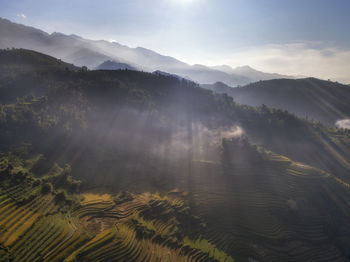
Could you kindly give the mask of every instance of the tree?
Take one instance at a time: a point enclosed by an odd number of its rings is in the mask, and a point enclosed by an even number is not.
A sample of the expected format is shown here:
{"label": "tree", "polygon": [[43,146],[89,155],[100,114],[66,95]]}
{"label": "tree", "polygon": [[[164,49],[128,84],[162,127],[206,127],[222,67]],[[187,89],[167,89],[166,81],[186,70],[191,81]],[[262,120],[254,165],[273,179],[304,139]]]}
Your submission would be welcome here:
{"label": "tree", "polygon": [[51,183],[47,182],[47,183],[42,184],[41,192],[44,194],[47,194],[53,191],[53,187]]}
{"label": "tree", "polygon": [[55,198],[57,202],[66,201],[67,197],[65,192],[63,191],[61,191],[57,193],[55,197]]}

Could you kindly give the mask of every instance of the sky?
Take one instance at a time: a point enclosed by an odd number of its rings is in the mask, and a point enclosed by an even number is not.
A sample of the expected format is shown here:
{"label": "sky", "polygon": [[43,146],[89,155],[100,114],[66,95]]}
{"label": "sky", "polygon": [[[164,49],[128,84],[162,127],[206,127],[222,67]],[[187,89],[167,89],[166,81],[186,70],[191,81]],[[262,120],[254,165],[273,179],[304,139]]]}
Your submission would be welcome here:
{"label": "sky", "polygon": [[312,76],[350,83],[350,0],[100,0],[96,1],[88,0],[0,0],[0,16],[22,24],[30,25],[50,33],[59,32],[78,35],[91,39],[102,39],[118,42],[132,47],[143,46],[165,55],[169,55],[191,64],[219,65],[224,64],[235,66],[249,65],[259,70],[286,74]]}

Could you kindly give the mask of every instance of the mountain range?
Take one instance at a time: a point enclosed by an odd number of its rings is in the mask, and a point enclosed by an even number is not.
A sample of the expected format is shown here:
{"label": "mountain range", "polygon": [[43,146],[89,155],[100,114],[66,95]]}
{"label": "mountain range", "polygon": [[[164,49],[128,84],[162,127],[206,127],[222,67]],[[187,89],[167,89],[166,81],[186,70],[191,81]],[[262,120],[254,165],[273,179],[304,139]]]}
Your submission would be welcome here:
{"label": "mountain range", "polygon": [[259,106],[263,105],[284,110],[295,114],[300,117],[319,121],[326,125],[334,126],[337,121],[350,118],[350,105],[349,101],[350,93],[350,87],[336,82],[327,81],[314,78],[306,78],[302,79],[277,79],[261,81],[249,84],[243,87],[233,88],[223,83],[218,82],[212,85],[202,85],[202,87],[209,89],[217,93],[225,93],[231,96],[238,102],[242,104],[246,104],[252,106]]}
{"label": "mountain range", "polygon": [[[67,35],[55,32],[50,34],[36,28],[14,23],[6,19],[0,18],[0,48],[22,48],[34,50],[43,53],[54,56],[67,62],[72,63],[78,66],[86,66],[91,69],[108,69],[131,68],[147,72],[162,71],[177,75],[202,84],[211,84],[220,81],[228,85],[233,86],[243,85],[261,80],[281,78],[295,78],[291,76],[265,73],[255,70],[248,66],[233,68],[229,66],[221,66],[211,67],[203,65],[190,65],[169,56],[165,56],[151,50],[142,47],[132,48],[120,44],[116,42],[111,42],[103,40],[89,40],[76,35]],[[111,62],[118,64],[120,66],[111,66]]]}

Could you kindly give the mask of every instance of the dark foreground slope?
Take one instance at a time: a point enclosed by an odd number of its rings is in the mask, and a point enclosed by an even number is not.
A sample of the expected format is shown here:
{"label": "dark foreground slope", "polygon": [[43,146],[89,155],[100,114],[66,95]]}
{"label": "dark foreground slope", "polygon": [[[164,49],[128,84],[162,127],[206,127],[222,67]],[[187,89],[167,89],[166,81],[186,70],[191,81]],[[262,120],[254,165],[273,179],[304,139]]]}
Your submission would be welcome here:
{"label": "dark foreground slope", "polygon": [[350,118],[350,89],[348,85],[312,78],[306,78],[297,80],[287,79],[280,79],[261,81],[238,88],[231,88],[223,84],[217,83],[213,85],[205,85],[204,87],[219,93],[226,93],[233,97],[237,102],[253,106],[259,106],[263,104],[267,106],[289,111],[301,117],[316,120],[328,125],[333,125],[339,120]]}
{"label": "dark foreground slope", "polygon": [[[0,141],[1,145],[0,188],[0,258],[5,261],[138,261],[348,261],[350,242],[349,205],[349,172],[350,140],[349,133],[313,124],[282,111],[261,107],[255,108],[236,104],[228,95],[216,95],[191,82],[174,77],[126,70],[114,71],[88,71],[68,66],[52,58],[25,50],[0,51],[0,88],[3,95],[0,110]],[[41,67],[34,61],[44,61],[53,66]],[[1,56],[14,57],[3,64]]]}

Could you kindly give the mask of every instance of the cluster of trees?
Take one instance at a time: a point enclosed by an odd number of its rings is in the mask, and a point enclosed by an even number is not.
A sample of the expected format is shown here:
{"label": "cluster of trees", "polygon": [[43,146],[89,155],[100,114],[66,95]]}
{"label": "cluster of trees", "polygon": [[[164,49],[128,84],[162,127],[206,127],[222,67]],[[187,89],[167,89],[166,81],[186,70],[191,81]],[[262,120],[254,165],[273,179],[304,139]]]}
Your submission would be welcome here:
{"label": "cluster of trees", "polygon": [[[72,173],[87,176],[93,172],[100,172],[102,163],[116,154],[120,160],[119,166],[123,172],[130,172],[125,159],[132,160],[146,165],[143,170],[151,169],[151,173],[161,172],[154,169],[159,163],[164,163],[164,158],[154,162],[144,156],[149,155],[150,148],[154,148],[171,140],[174,130],[186,129],[189,134],[187,142],[191,141],[192,124],[199,123],[210,130],[227,126],[240,125],[252,142],[260,144],[279,153],[308,161],[309,152],[317,150],[326,157],[331,158],[331,154],[321,145],[317,131],[312,124],[282,110],[272,109],[264,105],[260,107],[253,107],[238,104],[227,94],[213,94],[212,91],[200,88],[196,83],[174,77],[127,70],[91,71],[79,69],[50,57],[26,50],[2,50],[0,54],[0,94],[7,94],[0,97],[0,147],[5,151],[26,142],[32,145],[34,151],[44,154],[48,160],[55,162],[58,158],[61,165],[69,162],[72,166]],[[317,159],[310,159],[311,164],[319,164]],[[140,135],[144,138],[140,144]]]}
{"label": "cluster of trees", "polygon": [[45,177],[41,178],[36,177],[33,173],[21,166],[13,166],[5,156],[0,160],[2,166],[0,173],[0,179],[1,185],[0,190],[6,190],[7,185],[18,185],[25,186],[33,188],[33,190],[27,194],[20,195],[18,199],[17,198],[13,199],[19,204],[25,204],[32,200],[41,194],[54,194],[56,201],[66,204],[72,204],[73,200],[74,199],[70,196],[80,192],[79,191],[81,181],[74,179],[70,176],[70,166],[66,165],[59,174],[53,175],[49,174]]}

